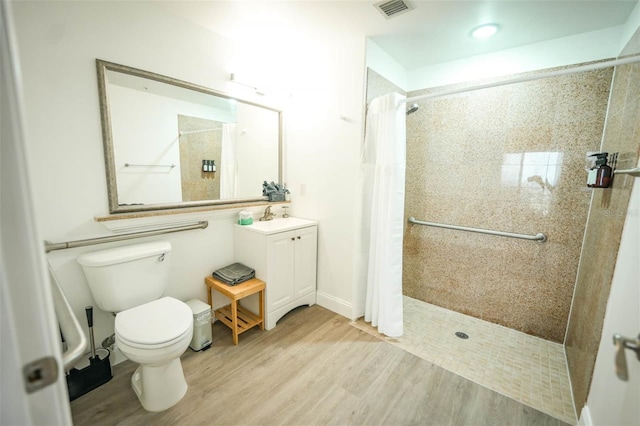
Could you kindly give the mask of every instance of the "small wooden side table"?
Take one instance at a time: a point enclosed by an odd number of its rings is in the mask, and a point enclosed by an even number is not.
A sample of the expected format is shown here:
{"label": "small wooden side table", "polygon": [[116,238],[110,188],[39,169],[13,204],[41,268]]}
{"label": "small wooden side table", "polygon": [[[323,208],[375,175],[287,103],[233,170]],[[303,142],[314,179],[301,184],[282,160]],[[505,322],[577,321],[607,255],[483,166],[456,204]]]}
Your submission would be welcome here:
{"label": "small wooden side table", "polygon": [[[254,278],[234,286],[230,286],[223,282],[216,279],[211,276],[205,277],[205,283],[207,287],[209,305],[213,307],[212,300],[212,294],[211,290],[216,290],[227,297],[231,300],[231,304],[215,310],[215,317],[232,330],[233,344],[238,345],[238,335],[259,324],[261,330],[264,330],[264,299],[265,283],[257,278]],[[238,302],[242,299],[259,291],[259,316],[241,306]]]}

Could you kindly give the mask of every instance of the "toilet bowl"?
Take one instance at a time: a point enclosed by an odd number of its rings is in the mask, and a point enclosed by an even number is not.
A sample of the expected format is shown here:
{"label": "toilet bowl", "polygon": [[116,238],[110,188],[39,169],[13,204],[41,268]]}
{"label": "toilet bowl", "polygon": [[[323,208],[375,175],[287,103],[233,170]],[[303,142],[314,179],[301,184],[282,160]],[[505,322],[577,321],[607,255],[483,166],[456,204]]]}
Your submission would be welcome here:
{"label": "toilet bowl", "polygon": [[168,285],[171,244],[166,240],[119,247],[83,254],[76,259],[82,267],[95,302],[101,310],[116,313],[114,328],[116,345],[126,357],[140,365],[131,379],[132,386],[142,405],[147,411],[162,411],[178,403],[186,393],[187,387],[179,357],[185,352],[191,341],[193,332],[193,316],[189,305],[171,297],[163,297]]}
{"label": "toilet bowl", "polygon": [[191,310],[185,303],[170,297],[164,297],[118,313],[115,319],[115,331],[116,345],[126,357],[140,365],[132,376],[131,384],[143,407],[148,411],[156,412],[166,410],[181,400],[187,391],[187,385],[179,358],[186,350],[192,338],[193,328],[193,318]]}

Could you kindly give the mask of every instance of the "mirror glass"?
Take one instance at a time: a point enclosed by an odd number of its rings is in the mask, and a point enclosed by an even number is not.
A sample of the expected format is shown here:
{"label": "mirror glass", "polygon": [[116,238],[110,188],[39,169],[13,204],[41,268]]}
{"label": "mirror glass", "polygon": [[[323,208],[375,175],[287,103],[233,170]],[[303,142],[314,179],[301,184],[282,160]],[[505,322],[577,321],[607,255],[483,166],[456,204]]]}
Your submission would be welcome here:
{"label": "mirror glass", "polygon": [[262,195],[263,181],[281,182],[281,111],[231,97],[217,91],[164,76],[113,63],[97,60],[104,145],[110,212],[115,213],[226,204],[266,200]]}

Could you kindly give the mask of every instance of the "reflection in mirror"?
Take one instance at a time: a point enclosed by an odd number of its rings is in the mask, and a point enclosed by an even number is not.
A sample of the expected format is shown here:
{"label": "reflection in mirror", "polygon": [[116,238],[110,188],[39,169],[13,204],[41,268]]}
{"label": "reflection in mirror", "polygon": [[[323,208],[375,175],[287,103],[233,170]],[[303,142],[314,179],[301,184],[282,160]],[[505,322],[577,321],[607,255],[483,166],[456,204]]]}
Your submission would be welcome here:
{"label": "reflection in mirror", "polygon": [[[222,178],[228,179],[228,175],[216,177],[217,168],[220,164],[224,126],[231,126],[236,127],[235,123],[227,123],[190,116],[178,115],[181,179],[181,185],[182,201],[195,201],[211,199],[221,199],[221,182]],[[235,198],[237,191],[233,191],[225,194],[225,198]],[[232,167],[235,171],[235,161],[232,165],[226,165],[220,169],[225,171],[227,167]],[[225,182],[225,186],[231,186],[235,189],[235,182]],[[235,145],[235,141],[227,140],[225,146]],[[228,131],[224,134],[227,136],[232,134],[235,139],[235,131],[232,133]],[[215,161],[219,162],[214,172]]]}
{"label": "reflection in mirror", "polygon": [[235,99],[213,90],[145,71],[97,60],[110,212],[114,213],[224,204],[264,200],[262,193],[262,181],[281,181],[281,113],[274,109]]}

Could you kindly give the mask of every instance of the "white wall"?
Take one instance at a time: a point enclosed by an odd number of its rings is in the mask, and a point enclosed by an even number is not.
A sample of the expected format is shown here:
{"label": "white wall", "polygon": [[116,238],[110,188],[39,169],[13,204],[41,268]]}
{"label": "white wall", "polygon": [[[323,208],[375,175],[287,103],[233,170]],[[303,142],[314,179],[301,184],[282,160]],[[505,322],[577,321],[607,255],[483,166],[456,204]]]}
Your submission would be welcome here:
{"label": "white wall", "polygon": [[392,83],[404,90],[407,91],[407,70],[386,52],[370,39],[367,39],[366,44],[366,66],[374,70]]}
{"label": "white wall", "polygon": [[278,146],[279,121],[277,112],[268,109],[258,108],[241,103],[237,107],[237,177],[238,198],[262,196],[262,184],[265,179],[268,183],[272,181],[278,182],[278,168],[276,167],[279,153]]}
{"label": "white wall", "polygon": [[357,216],[357,187],[363,131],[365,60],[365,34],[343,33],[344,29],[333,28],[333,21],[328,21],[323,25],[309,29],[311,34],[307,47],[314,58],[289,57],[288,61],[302,64],[307,60],[314,59],[294,80],[298,86],[285,108],[286,162],[286,182],[292,193],[292,215],[319,220],[318,253],[318,304],[352,318],[352,293],[354,264],[355,230],[359,220]]}
{"label": "white wall", "polygon": [[[36,217],[44,238],[55,242],[107,234],[106,230],[94,217],[108,214],[108,208],[95,65],[96,58],[151,71],[247,98],[254,95],[229,82],[230,64],[242,56],[244,64],[260,71],[271,87],[292,94],[276,102],[285,109],[286,181],[292,192],[292,215],[319,220],[318,275],[319,302],[350,315],[353,266],[355,191],[362,131],[364,72],[364,35],[348,33],[333,27],[331,21],[309,23],[304,36],[286,39],[268,49],[259,42],[237,45],[208,31],[165,13],[149,2],[15,2],[14,11],[25,91],[28,151],[36,204]],[[203,219],[212,221],[207,229],[171,234],[161,237],[173,243],[170,295],[183,299],[198,298],[206,301],[203,278],[214,270],[233,261],[233,225],[238,211],[230,210],[225,212],[177,216],[180,220]],[[79,319],[84,318],[84,306],[93,303],[83,275],[75,260],[80,253],[122,244],[112,244],[53,252],[47,255]],[[108,313],[96,312],[96,338],[98,343],[113,331],[113,319]],[[170,220],[166,217],[123,222],[137,224]],[[271,102],[268,97],[255,96],[254,102]]]}
{"label": "white wall", "polygon": [[638,29],[640,29],[640,0],[638,0],[635,7],[630,14],[627,20],[623,26],[619,43],[617,50],[618,52],[622,52],[628,44]]}

